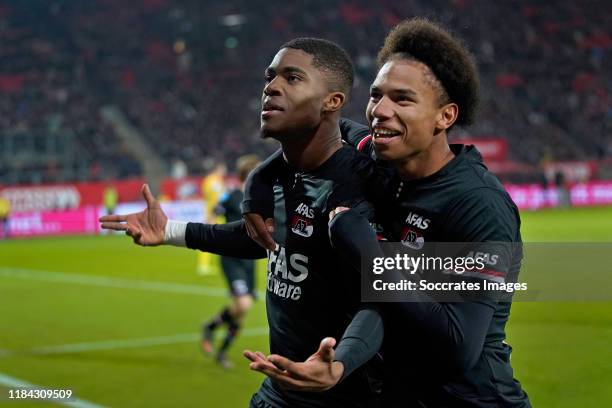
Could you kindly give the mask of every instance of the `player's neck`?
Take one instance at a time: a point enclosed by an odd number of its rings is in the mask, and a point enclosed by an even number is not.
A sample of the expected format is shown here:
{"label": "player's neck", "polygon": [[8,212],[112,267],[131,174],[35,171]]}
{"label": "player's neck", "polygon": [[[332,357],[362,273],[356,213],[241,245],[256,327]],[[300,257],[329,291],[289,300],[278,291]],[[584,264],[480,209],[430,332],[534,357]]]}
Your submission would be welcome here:
{"label": "player's neck", "polygon": [[342,145],[339,126],[337,121],[323,121],[319,127],[310,134],[282,141],[281,143],[285,159],[289,164],[301,170],[306,171],[315,169],[329,159]]}
{"label": "player's neck", "polygon": [[446,136],[438,138],[428,149],[410,157],[396,162],[395,166],[401,178],[405,180],[413,180],[423,178],[431,175],[437,172],[441,169],[455,157],[448,143]]}

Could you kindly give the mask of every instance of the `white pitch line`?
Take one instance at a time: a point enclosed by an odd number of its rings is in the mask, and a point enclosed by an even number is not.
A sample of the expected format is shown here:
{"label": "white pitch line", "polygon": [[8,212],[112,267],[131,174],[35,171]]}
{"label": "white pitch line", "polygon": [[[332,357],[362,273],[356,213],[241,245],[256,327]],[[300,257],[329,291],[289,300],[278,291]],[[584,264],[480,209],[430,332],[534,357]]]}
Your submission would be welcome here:
{"label": "white pitch line", "polygon": [[[33,384],[18,378],[1,373],[0,374],[0,384],[10,388],[34,390],[41,389],[39,390],[50,389],[59,389],[54,387],[45,387]],[[73,396],[66,400],[54,399],[49,399],[41,400],[39,401],[52,402],[70,407],[81,408],[103,408],[105,407]],[[14,400],[17,401],[25,401],[24,399]]]}
{"label": "white pitch line", "polygon": [[[85,352],[105,350],[110,350],[136,348],[152,346],[175,344],[194,342],[200,338],[199,334],[195,333],[187,333],[173,335],[144,338],[109,340],[94,342],[75,343],[60,345],[40,347],[24,351],[16,351],[4,350],[4,357],[15,355],[26,355],[30,354],[39,355],[62,354]],[[251,337],[265,335],[269,332],[267,327],[245,328],[239,335],[241,336]]]}
{"label": "white pitch line", "polygon": [[[229,292],[225,289],[214,287],[209,287],[191,284],[184,284],[169,282],[129,279],[96,275],[88,275],[48,271],[14,268],[0,267],[0,277],[56,282],[106,287],[175,293],[186,294],[201,295],[215,297],[227,297]],[[260,296],[265,295],[261,292],[258,292]]]}
{"label": "white pitch line", "polygon": [[197,341],[198,337],[197,333],[186,333],[167,336],[119,340],[107,340],[96,342],[88,342],[67,344],[63,345],[47,346],[31,349],[30,353],[39,355],[56,354],[73,353],[95,351],[120,349],[173,344],[180,343]]}

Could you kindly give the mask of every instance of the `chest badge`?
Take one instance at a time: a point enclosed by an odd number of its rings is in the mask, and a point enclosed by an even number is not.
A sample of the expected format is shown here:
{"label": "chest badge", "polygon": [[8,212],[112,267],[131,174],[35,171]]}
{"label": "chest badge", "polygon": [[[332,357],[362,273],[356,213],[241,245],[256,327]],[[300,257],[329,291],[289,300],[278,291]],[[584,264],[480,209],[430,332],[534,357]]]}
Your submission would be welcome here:
{"label": "chest badge", "polygon": [[294,233],[303,237],[310,237],[313,232],[313,222],[309,219],[298,215],[294,215],[291,222],[291,229]]}
{"label": "chest badge", "polygon": [[401,234],[401,240],[402,244],[412,249],[418,250],[423,248],[425,242],[424,238],[420,232],[415,229],[407,227],[404,228]]}
{"label": "chest badge", "polygon": [[309,237],[313,234],[313,230],[314,208],[304,203],[300,203],[296,209],[294,214],[291,220],[291,230],[296,234],[303,237]]}

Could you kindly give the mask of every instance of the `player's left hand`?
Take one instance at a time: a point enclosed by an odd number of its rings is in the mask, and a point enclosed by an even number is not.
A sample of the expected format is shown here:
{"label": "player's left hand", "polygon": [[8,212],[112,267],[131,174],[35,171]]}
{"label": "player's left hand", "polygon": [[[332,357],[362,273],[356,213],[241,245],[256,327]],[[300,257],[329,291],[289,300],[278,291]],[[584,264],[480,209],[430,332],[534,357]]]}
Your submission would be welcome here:
{"label": "player's left hand", "polygon": [[[342,363],[334,360],[334,347],[336,343],[335,339],[329,337],[322,340],[319,349],[304,362],[295,362],[279,355],[269,355],[265,363],[252,363],[251,368],[266,375],[283,387],[293,390],[315,392],[321,392],[329,389],[336,385],[341,378],[344,371],[344,367]],[[273,363],[273,368],[270,367],[270,363]]]}

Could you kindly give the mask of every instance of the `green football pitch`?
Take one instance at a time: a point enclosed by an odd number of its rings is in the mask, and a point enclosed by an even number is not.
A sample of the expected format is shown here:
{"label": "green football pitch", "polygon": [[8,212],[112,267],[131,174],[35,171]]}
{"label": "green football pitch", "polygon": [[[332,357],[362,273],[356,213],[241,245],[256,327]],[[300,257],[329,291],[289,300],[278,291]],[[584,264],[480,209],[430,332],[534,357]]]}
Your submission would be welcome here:
{"label": "green football pitch", "polygon": [[[246,320],[244,329],[230,353],[236,367],[232,370],[223,370],[200,352],[198,345],[200,324],[225,304],[227,292],[221,275],[202,276],[196,275],[196,252],[178,248],[140,248],[123,236],[90,236],[6,241],[0,242],[0,405],[43,407],[56,403],[8,399],[9,389],[34,385],[48,389],[71,389],[77,399],[72,404],[83,407],[244,407],[264,377],[250,370],[240,351],[246,348],[267,352],[267,334],[264,302],[259,300]],[[512,357],[516,375],[530,395],[534,407],[612,407],[612,303],[533,303],[515,303],[508,327],[508,341],[515,349]],[[522,229],[524,241],[612,242],[612,208],[524,213]],[[264,288],[265,274],[258,273],[259,289]]]}

